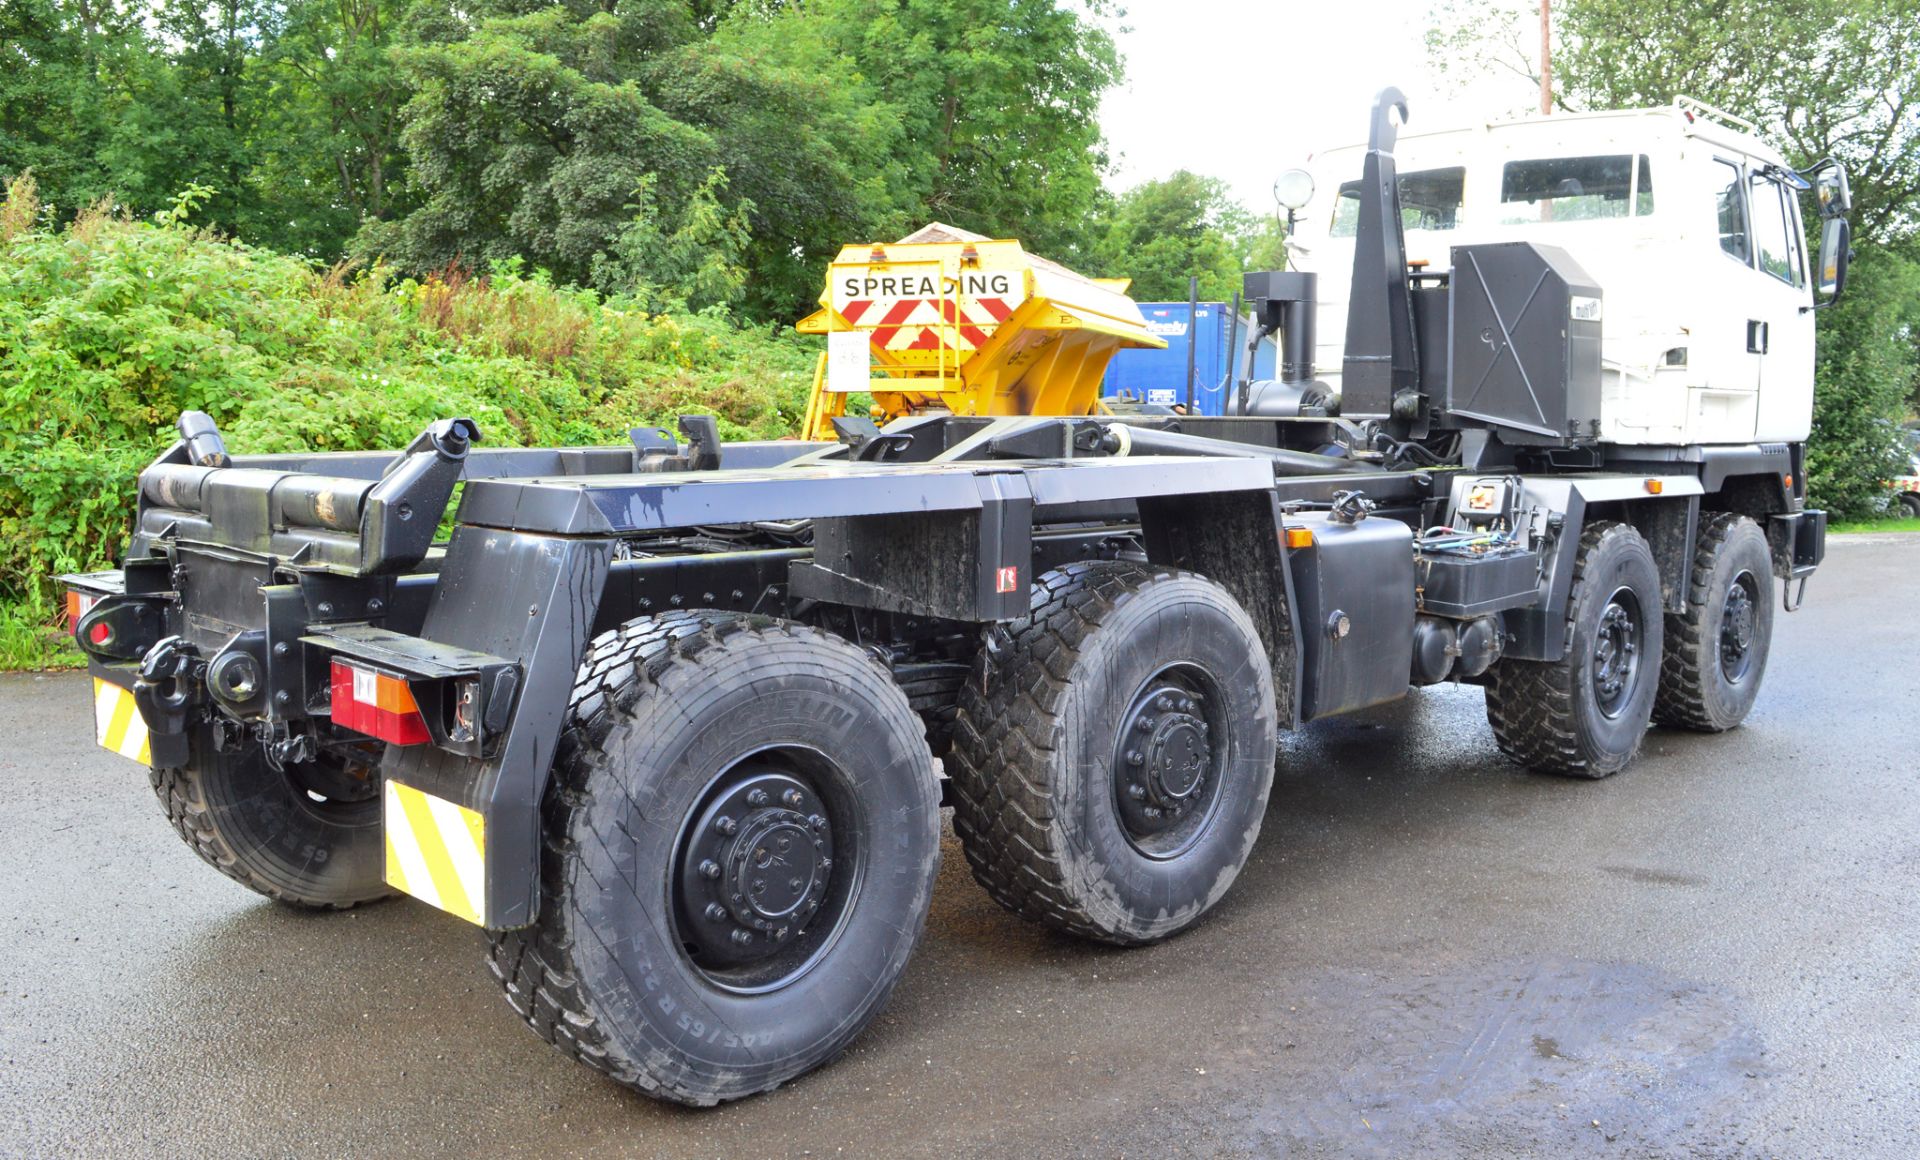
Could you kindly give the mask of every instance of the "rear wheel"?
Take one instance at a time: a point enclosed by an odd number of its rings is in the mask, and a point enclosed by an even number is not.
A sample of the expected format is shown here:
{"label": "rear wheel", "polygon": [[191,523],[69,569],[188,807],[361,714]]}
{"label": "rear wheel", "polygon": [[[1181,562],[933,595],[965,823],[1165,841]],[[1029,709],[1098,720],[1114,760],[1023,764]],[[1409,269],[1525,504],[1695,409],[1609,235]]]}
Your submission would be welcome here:
{"label": "rear wheel", "polygon": [[1920,494],[1905,493],[1898,497],[1902,515],[1908,518],[1920,518]]}
{"label": "rear wheel", "polygon": [[1666,643],[1653,719],[1662,723],[1711,733],[1732,729],[1744,720],[1757,697],[1767,662],[1773,617],[1771,552],[1765,535],[1752,519],[1734,514],[1716,514],[1704,522],[1692,563],[1686,612],[1666,616]]}
{"label": "rear wheel", "polygon": [[211,730],[203,730],[191,748],[196,760],[192,767],[150,770],[150,781],[164,809],[183,839],[206,862],[260,894],[297,907],[343,909],[393,895],[384,880],[385,857],[375,756],[362,761],[336,754],[275,770],[255,744],[216,751]]}
{"label": "rear wheel", "polygon": [[1539,771],[1597,778],[1617,772],[1635,757],[1650,721],[1662,652],[1663,631],[1659,577],[1652,554],[1641,534],[1623,523],[1601,522],[1588,527],[1582,537],[1569,598],[1570,646],[1560,662],[1502,660],[1486,673],[1486,711],[1500,749],[1513,759]]}
{"label": "rear wheel", "polygon": [[976,879],[1007,909],[1068,933],[1120,944],[1149,943],[1191,926],[1229,888],[1257,839],[1273,775],[1276,742],[1274,693],[1267,655],[1247,615],[1220,586],[1194,575],[1121,562],[1075,564],[1041,577],[1028,618],[994,631],[962,696],[948,768],[954,792],[955,825]]}
{"label": "rear wheel", "polygon": [[637,620],[594,641],[583,662],[545,800],[541,912],[534,926],[495,935],[489,962],[516,1011],[549,1043],[628,1086],[677,1102],[704,1105],[768,1090],[835,1057],[880,1012],[923,930],[938,862],[938,793],[921,723],[884,669],[844,640],[793,623],[727,613],[687,612]]}

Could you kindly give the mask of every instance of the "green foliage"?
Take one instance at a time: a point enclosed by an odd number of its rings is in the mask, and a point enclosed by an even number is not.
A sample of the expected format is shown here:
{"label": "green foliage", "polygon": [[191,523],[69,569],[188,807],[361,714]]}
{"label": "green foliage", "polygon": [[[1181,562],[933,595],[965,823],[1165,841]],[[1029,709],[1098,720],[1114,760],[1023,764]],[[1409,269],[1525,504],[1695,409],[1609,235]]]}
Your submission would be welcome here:
{"label": "green foliage", "polygon": [[1880,533],[1888,532],[1920,533],[1920,518],[1881,518],[1835,522],[1829,526],[1830,534]]}
{"label": "green foliage", "polygon": [[1190,276],[1198,276],[1201,301],[1225,301],[1241,289],[1243,272],[1285,267],[1284,231],[1275,217],[1254,215],[1230,198],[1225,182],[1182,170],[1165,179],[1145,182],[1116,197],[1089,229],[1088,272],[1098,276],[1131,278],[1130,294],[1138,301],[1174,301],[1188,298]]}
{"label": "green foliage", "polygon": [[828,41],[855,62],[879,99],[895,110],[903,130],[895,149],[917,195],[916,213],[997,237],[1019,237],[1030,249],[1071,263],[1084,241],[1082,225],[1099,203],[1107,157],[1096,119],[1100,96],[1123,75],[1118,51],[1100,22],[1116,10],[1104,0],[1065,4],[1052,0],[832,0],[806,7],[806,18],[825,21]]}
{"label": "green foliage", "polygon": [[654,178],[645,177],[635,195],[634,218],[612,242],[612,253],[595,255],[592,280],[597,284],[673,307],[699,309],[736,303],[749,274],[742,263],[751,238],[748,222],[753,203],[744,201],[729,211],[719,199],[727,184],[724,168],[715,167],[675,220],[667,221],[654,194]]}
{"label": "green foliage", "polygon": [[[698,304],[731,301],[748,317],[788,321],[807,311],[827,260],[847,241],[888,240],[937,217],[1074,262],[1102,193],[1106,156],[1096,120],[1100,95],[1121,73],[1102,0],[492,0],[7,0],[0,4],[0,178],[31,170],[64,219],[106,198],[147,215],[191,183],[213,191],[192,220],[264,247],[333,261],[349,253],[417,276],[519,257],[563,282]],[[721,251],[691,259],[691,246]]]}
{"label": "green foliage", "polygon": [[564,287],[510,259],[483,280],[397,278],[383,268],[352,274],[231,242],[179,223],[200,195],[190,194],[151,223],[94,211],[57,230],[34,210],[31,181],[21,180],[0,209],[0,618],[44,625],[52,613],[50,574],[107,566],[124,541],[136,472],[171,441],[171,424],[181,409],[205,409],[221,425],[236,453],[399,447],[435,418],[470,414],[494,445],[617,443],[629,426],[667,422],[680,413],[715,413],[727,438],[776,437],[792,432],[804,408],[814,354],[804,341],[781,330],[743,328],[717,313],[677,316],[656,313],[643,302]]}
{"label": "green foliage", "polygon": [[1808,447],[1808,480],[1812,501],[1841,518],[1862,518],[1882,511],[1889,497],[1884,481],[1908,471],[1911,449],[1893,420],[1904,415],[1906,399],[1917,378],[1913,335],[1920,320],[1920,264],[1884,248],[1865,250],[1850,271],[1846,298],[1822,315],[1814,424]]}
{"label": "green foliage", "polygon": [[1239,288],[1242,267],[1224,227],[1231,205],[1223,182],[1182,170],[1163,180],[1146,182],[1120,195],[1093,249],[1093,268],[1100,276],[1132,278],[1131,294],[1140,301],[1186,300],[1189,292],[1189,276],[1198,276],[1201,300],[1223,300]]}

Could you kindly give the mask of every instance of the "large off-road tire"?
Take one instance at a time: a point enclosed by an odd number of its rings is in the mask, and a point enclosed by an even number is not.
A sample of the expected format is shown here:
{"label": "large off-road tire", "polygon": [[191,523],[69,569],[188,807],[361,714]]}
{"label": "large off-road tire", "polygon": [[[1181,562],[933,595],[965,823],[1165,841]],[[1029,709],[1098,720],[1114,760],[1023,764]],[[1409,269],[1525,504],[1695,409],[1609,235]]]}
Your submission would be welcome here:
{"label": "large off-road tire", "polygon": [[1258,836],[1274,772],[1276,701],[1268,659],[1250,618],[1221,587],[1196,575],[1124,562],[1073,564],[1039,578],[1027,618],[994,630],[962,695],[948,767],[955,808],[954,823],[975,877],[996,901],[1013,912],[1065,932],[1122,945],[1152,942],[1188,928],[1226,892]]}
{"label": "large off-road tire", "polygon": [[544,1040],[624,1085],[683,1104],[708,1105],[770,1089],[836,1057],[883,1008],[924,928],[939,857],[938,791],[921,723],[885,670],[851,644],[811,628],[766,617],[682,611],[634,621],[593,641],[582,664],[544,801],[540,911],[534,926],[495,935],[489,963],[514,1008]]}
{"label": "large off-road tire", "polygon": [[1592,778],[1603,778],[1625,767],[1636,754],[1649,724],[1662,654],[1663,619],[1658,571],[1647,543],[1630,525],[1601,521],[1587,527],[1580,541],[1568,606],[1571,641],[1566,657],[1557,662],[1502,660],[1487,672],[1485,709],[1500,748],[1512,759],[1539,771]]}
{"label": "large off-road tire", "polygon": [[258,893],[295,906],[324,909],[347,908],[393,895],[383,878],[385,862],[378,775],[371,765],[296,766],[286,772],[272,769],[256,745],[248,744],[222,752],[215,750],[210,731],[203,731],[194,742],[195,764],[190,768],[152,768],[149,779],[165,812],[187,844],[206,862]]}
{"label": "large off-road tire", "polygon": [[1920,494],[1910,493],[1903,493],[1898,498],[1898,504],[1901,510],[1899,514],[1906,518],[1920,518]]}
{"label": "large off-road tire", "polygon": [[1659,723],[1706,732],[1722,732],[1742,723],[1754,703],[1764,676],[1773,624],[1772,561],[1768,540],[1758,524],[1744,516],[1720,513],[1703,520],[1691,566],[1686,612],[1665,617],[1665,645],[1653,719]]}

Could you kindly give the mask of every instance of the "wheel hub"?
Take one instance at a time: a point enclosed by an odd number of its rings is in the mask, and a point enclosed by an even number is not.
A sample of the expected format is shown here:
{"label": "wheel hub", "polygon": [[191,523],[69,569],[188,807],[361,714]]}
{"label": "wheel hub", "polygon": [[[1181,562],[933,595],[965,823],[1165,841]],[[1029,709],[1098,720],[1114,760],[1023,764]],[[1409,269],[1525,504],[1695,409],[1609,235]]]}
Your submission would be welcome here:
{"label": "wheel hub", "polygon": [[1720,635],[1720,651],[1723,674],[1730,680],[1737,681],[1743,676],[1756,631],[1756,613],[1755,600],[1744,575],[1735,579],[1729,588],[1723,611]]}
{"label": "wheel hub", "polygon": [[1136,698],[1123,722],[1115,764],[1119,806],[1127,830],[1141,836],[1163,833],[1191,814],[1206,795],[1208,773],[1214,763],[1208,725],[1192,692],[1170,684],[1151,686]]}
{"label": "wheel hub", "polygon": [[1618,715],[1631,695],[1638,661],[1639,643],[1639,625],[1633,611],[1620,601],[1617,593],[1603,613],[1596,632],[1592,663],[1594,691],[1599,708],[1609,717]]}
{"label": "wheel hub", "polygon": [[695,820],[684,847],[677,883],[688,934],[702,962],[714,965],[739,965],[767,958],[800,934],[826,898],[833,863],[832,828],[819,797],[801,780],[785,773],[759,772],[746,777],[719,794]]}

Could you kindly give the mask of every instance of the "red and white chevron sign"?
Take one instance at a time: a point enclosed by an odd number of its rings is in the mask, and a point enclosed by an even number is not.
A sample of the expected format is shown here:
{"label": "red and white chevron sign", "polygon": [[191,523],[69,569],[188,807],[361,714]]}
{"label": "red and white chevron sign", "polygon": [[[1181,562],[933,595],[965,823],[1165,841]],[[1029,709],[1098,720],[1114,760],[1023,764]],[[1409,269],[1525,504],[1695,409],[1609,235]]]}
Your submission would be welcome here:
{"label": "red and white chevron sign", "polygon": [[937,350],[950,335],[958,339],[957,345],[977,349],[987,342],[991,328],[1006,320],[1025,297],[1024,280],[1010,272],[968,272],[946,296],[940,295],[935,274],[910,273],[890,275],[850,272],[835,277],[833,307],[851,326],[871,331],[870,344],[877,349],[895,352]]}

